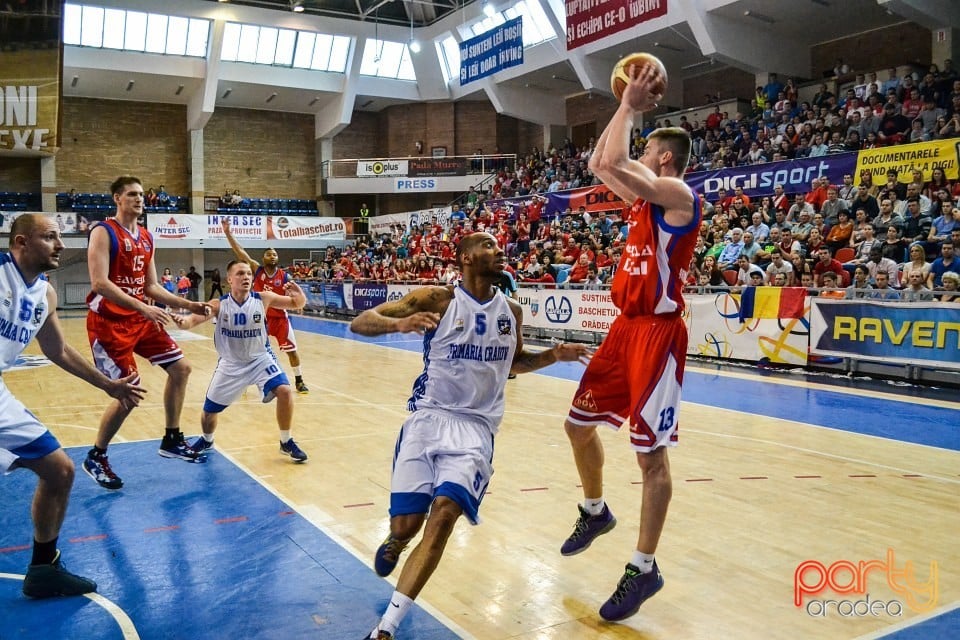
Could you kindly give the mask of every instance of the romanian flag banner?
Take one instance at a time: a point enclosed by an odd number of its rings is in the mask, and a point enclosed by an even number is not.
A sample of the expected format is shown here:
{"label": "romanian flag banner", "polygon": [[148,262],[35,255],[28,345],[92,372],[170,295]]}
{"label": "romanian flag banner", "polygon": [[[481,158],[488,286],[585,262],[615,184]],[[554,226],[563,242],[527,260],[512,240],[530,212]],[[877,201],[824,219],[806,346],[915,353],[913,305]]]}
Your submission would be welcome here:
{"label": "romanian flag banner", "polygon": [[765,286],[755,287],[750,286],[743,289],[740,300],[739,318],[741,322],[753,319],[802,318],[804,314],[804,305],[806,294],[806,289],[799,287],[789,287],[785,288]]}

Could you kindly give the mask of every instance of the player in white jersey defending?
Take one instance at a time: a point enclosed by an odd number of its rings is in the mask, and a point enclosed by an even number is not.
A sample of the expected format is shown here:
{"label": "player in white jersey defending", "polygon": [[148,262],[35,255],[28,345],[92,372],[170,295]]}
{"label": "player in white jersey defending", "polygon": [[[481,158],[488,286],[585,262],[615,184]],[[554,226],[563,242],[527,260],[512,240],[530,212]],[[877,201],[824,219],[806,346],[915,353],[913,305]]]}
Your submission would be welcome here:
{"label": "player in white jersey defending", "polygon": [[[37,214],[24,214],[14,221],[9,236],[9,253],[0,253],[0,289],[5,296],[0,307],[0,372],[9,369],[34,336],[45,356],[66,371],[99,387],[127,409],[137,406],[146,390],[133,384],[137,373],[115,380],[108,379],[66,342],[56,314],[57,298],[55,291],[42,276],[45,271],[59,267],[61,253],[64,247],[56,220]],[[61,562],[57,542],[65,514],[74,477],[74,465],[53,435],[10,392],[0,378],[0,475],[21,467],[34,471],[39,478],[31,509],[34,528],[33,556],[22,586],[24,594],[33,598],[74,595],[95,591],[97,586],[93,581],[68,572]]]}
{"label": "player in white jersey defending", "polygon": [[228,294],[208,302],[213,311],[210,316],[194,314],[183,320],[181,328],[192,328],[212,318],[217,318],[214,340],[219,359],[207,392],[201,415],[202,436],[189,444],[195,451],[202,452],[212,450],[218,415],[241,396],[248,385],[255,384],[260,389],[264,403],[277,399],[276,415],[280,433],[280,452],[298,462],[307,461],[307,456],[291,437],[290,433],[295,402],[292,388],[286,375],[277,363],[276,357],[270,349],[266,323],[266,312],[269,308],[292,310],[302,309],[306,301],[304,293],[294,281],[288,281],[284,286],[285,295],[268,291],[252,292],[253,274],[249,265],[243,261],[231,261],[227,267]]}
{"label": "player in white jersey defending", "polygon": [[508,374],[529,372],[559,361],[587,360],[590,352],[585,345],[560,344],[541,352],[525,351],[522,346],[522,307],[495,288],[506,262],[504,252],[490,233],[475,233],[462,238],[456,254],[463,274],[462,285],[429,287],[415,290],[398,301],[384,303],[357,316],[351,324],[352,331],[368,337],[396,332],[424,332],[424,371],[415,381],[408,408],[412,413],[402,427],[396,447],[391,487],[390,534],[376,552],[375,567],[378,574],[386,577],[396,565],[401,552],[420,529],[429,513],[423,537],[405,564],[386,612],[367,638],[389,640],[440,561],[447,540],[462,513],[473,524],[478,524],[478,510],[492,474],[493,441],[504,412],[504,390]]}

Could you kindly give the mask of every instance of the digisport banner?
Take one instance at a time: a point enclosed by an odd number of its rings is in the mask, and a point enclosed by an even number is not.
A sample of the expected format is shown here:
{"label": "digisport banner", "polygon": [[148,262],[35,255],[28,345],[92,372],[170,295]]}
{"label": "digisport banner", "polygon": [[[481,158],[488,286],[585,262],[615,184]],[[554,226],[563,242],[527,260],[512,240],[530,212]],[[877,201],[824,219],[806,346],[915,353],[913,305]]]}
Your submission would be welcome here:
{"label": "digisport banner", "polygon": [[59,122],[62,48],[60,38],[62,32],[61,17],[63,2],[22,2],[4,3],[4,9],[0,11],[0,42],[3,48],[0,70],[0,153],[10,152],[20,155],[46,155],[58,152],[60,126]]}
{"label": "digisport banner", "polygon": [[565,191],[546,193],[548,200],[547,211],[554,212],[563,212],[568,206],[575,212],[581,206],[585,207],[585,210],[592,213],[602,211],[621,210],[627,206],[625,202],[605,185],[596,185]]}
{"label": "digisport banner", "polygon": [[960,304],[940,303],[911,303],[875,301],[851,301],[814,298],[811,316],[811,352],[820,355],[850,357],[896,363],[922,365],[938,368],[960,369]]}
{"label": "digisport banner", "polygon": [[874,184],[886,184],[886,172],[891,169],[898,170],[898,181],[908,183],[913,180],[912,173],[913,169],[920,169],[923,173],[923,178],[926,182],[931,179],[932,171],[937,168],[942,169],[949,180],[958,180],[958,164],[960,164],[960,140],[953,138],[949,139],[864,150],[858,153],[855,180],[859,184],[861,171],[869,170],[873,177]]}
{"label": "digisport banner", "polygon": [[408,160],[361,160],[357,162],[357,177],[395,177],[408,175]]}
{"label": "digisport banner", "polygon": [[745,322],[740,322],[740,296],[726,293],[684,296],[687,307],[686,316],[689,333],[687,354],[722,359],[731,359],[758,362],[803,365],[807,363],[810,309],[806,306],[803,319],[750,319]]}
{"label": "digisport banner", "polygon": [[314,239],[343,240],[346,236],[346,227],[343,219],[330,217],[302,217],[280,216],[266,216],[265,221],[266,239],[271,240],[293,240]]}
{"label": "digisport banner", "polygon": [[786,193],[807,192],[813,179],[822,176],[827,176],[832,184],[842,184],[843,175],[853,173],[857,163],[857,152],[728,168],[711,171],[698,172],[685,175],[683,180],[696,191],[705,195],[708,200],[712,200],[721,187],[731,194],[736,186],[743,186],[744,193],[751,197],[760,197],[773,194],[774,185],[782,184]]}
{"label": "digisport banner", "polygon": [[667,0],[565,0],[567,47],[568,51],[647,21],[667,14]]}
{"label": "digisport banner", "polygon": [[344,301],[347,308],[358,311],[362,311],[373,308],[382,303],[387,301],[388,291],[388,285],[381,283],[355,283],[351,285],[344,285]]}
{"label": "digisport banner", "polygon": [[428,176],[434,177],[441,176],[465,176],[467,172],[467,163],[465,158],[461,157],[453,157],[449,158],[416,158],[408,160],[409,171],[407,175],[411,177]]}
{"label": "digisport banner", "polygon": [[460,86],[490,75],[507,68],[523,64],[522,16],[502,24],[480,35],[460,43]]}

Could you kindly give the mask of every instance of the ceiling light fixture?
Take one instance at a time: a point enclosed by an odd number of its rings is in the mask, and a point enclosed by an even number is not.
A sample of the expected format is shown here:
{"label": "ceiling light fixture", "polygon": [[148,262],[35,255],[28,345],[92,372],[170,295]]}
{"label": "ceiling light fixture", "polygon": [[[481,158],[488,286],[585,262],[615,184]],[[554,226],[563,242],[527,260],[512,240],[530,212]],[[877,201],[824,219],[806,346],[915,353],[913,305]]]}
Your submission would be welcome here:
{"label": "ceiling light fixture", "polygon": [[131,80],[129,80],[126,87],[126,91],[128,91],[128,92],[132,90],[135,84],[135,81]]}
{"label": "ceiling light fixture", "polygon": [[224,92],[220,98],[225,99],[229,97],[232,92],[232,88],[227,88]]}
{"label": "ceiling light fixture", "polygon": [[681,67],[681,70],[690,70],[704,66],[712,64],[713,60],[709,59],[705,59],[697,62],[686,65]]}
{"label": "ceiling light fixture", "polygon": [[410,50],[414,53],[419,53],[421,49],[420,43],[415,39],[414,34],[414,28],[413,19],[411,15],[410,24],[410,37],[408,42],[408,46]]}
{"label": "ceiling light fixture", "polygon": [[302,13],[304,10],[304,8],[302,0],[293,0],[291,3],[291,11],[298,13]]}
{"label": "ceiling light fixture", "polygon": [[658,48],[672,51],[677,52],[682,52],[685,50],[681,47],[678,47],[667,43],[655,42],[654,47]]}
{"label": "ceiling light fixture", "polygon": [[76,75],[72,77],[71,83],[71,87],[76,87],[79,81],[79,76],[76,76]]}
{"label": "ceiling light fixture", "polygon": [[185,87],[183,84],[179,85],[175,93],[175,95],[179,96],[183,91]]}
{"label": "ceiling light fixture", "polygon": [[278,94],[274,92],[265,100],[266,104],[271,102],[276,98]]}
{"label": "ceiling light fixture", "polygon": [[488,2],[483,6],[483,12],[488,18],[492,18],[497,12],[495,8],[493,7],[492,3]]}
{"label": "ceiling light fixture", "polygon": [[320,99],[318,95],[317,97],[315,97],[309,102],[308,106],[314,106],[319,100]]}
{"label": "ceiling light fixture", "polygon": [[771,17],[761,13],[756,12],[749,10],[743,12],[744,16],[769,24],[774,24],[776,21]]}

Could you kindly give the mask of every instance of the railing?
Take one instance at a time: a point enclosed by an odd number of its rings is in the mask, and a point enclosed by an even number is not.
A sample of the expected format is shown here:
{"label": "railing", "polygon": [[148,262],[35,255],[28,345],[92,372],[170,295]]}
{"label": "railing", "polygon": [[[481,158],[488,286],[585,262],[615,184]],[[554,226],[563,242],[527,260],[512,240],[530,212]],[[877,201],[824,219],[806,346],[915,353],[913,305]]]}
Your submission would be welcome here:
{"label": "railing", "polygon": [[321,178],[331,178],[420,177],[462,176],[471,174],[486,175],[495,173],[501,170],[516,171],[517,154],[489,154],[485,155],[451,156],[413,156],[393,158],[382,158],[340,159],[324,161],[321,166]]}

